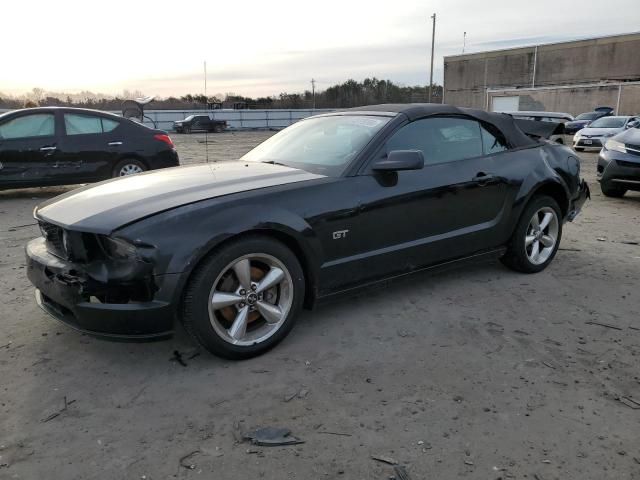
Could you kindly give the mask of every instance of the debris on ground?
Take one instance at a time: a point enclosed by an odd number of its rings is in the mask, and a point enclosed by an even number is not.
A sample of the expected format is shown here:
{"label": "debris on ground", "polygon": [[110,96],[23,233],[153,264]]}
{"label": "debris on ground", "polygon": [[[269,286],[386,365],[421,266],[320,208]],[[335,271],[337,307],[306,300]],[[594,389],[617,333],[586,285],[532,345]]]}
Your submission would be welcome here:
{"label": "debris on ground", "polygon": [[411,480],[411,479],[405,467],[400,465],[396,465],[395,467],[394,465],[394,470],[395,476],[397,480]]}
{"label": "debris on ground", "polygon": [[196,455],[201,453],[200,450],[196,450],[187,454],[180,458],[179,462],[180,466],[181,466],[187,469],[192,470],[196,468],[196,465],[190,462],[186,462]]}
{"label": "debris on ground", "polygon": [[393,458],[388,456],[382,455],[371,455],[371,458],[374,460],[391,465],[398,465],[399,462]]}
{"label": "debris on ground", "polygon": [[305,442],[291,435],[291,430],[287,428],[273,427],[261,427],[244,435],[244,440],[250,440],[254,445],[267,446],[280,446],[300,444]]}
{"label": "debris on ground", "polygon": [[172,358],[170,358],[170,361],[179,363],[182,367],[187,367],[187,363],[185,362],[183,358],[182,353],[177,350],[175,350],[174,349]]}
{"label": "debris on ground", "polygon": [[632,409],[637,410],[635,409],[640,409],[640,401],[635,400],[629,397],[617,397],[616,400],[617,400],[626,406]]}
{"label": "debris on ground", "polygon": [[68,401],[66,396],[64,396],[64,404],[63,408],[58,411],[51,414],[42,420],[43,423],[49,422],[51,420],[58,417],[59,416],[68,409],[68,406],[76,402],[76,400],[70,400]]}
{"label": "debris on ground", "polygon": [[596,325],[601,326],[607,328],[618,330],[623,330],[622,328],[617,326],[603,323],[599,322],[589,321],[590,322],[586,322],[586,324],[591,325]]}
{"label": "debris on ground", "polygon": [[352,434],[339,432],[327,431],[318,431],[318,433],[323,434],[339,436],[343,436],[350,437],[352,436]]}

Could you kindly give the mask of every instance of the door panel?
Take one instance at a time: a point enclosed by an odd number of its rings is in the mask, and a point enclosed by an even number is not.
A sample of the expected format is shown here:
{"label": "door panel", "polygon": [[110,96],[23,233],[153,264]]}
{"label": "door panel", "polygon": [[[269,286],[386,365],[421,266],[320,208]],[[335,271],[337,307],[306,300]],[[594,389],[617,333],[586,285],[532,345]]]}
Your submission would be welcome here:
{"label": "door panel", "polygon": [[112,130],[107,133],[103,133],[103,129],[112,128],[111,123],[105,128],[101,117],[96,116],[64,113],[64,128],[65,134],[61,137],[59,145],[58,176],[77,183],[106,179],[111,177],[112,169],[122,144],[116,141],[117,128]]}
{"label": "door panel", "polygon": [[[404,272],[473,254],[499,245],[499,226],[504,217],[508,184],[501,172],[501,164],[504,160],[506,144],[501,138],[494,137],[476,121],[464,118],[430,118],[415,121],[400,128],[375,158],[383,158],[391,150],[419,149],[423,152],[426,162],[424,169],[391,173],[378,173],[366,169],[359,186],[360,207],[358,223],[362,233],[362,253],[360,261],[367,264],[363,271],[367,279]],[[484,156],[485,150],[493,154]]]}
{"label": "door panel", "polygon": [[58,154],[55,132],[55,114],[38,113],[10,118],[0,126],[0,185],[6,186],[37,185],[51,184],[51,176]]}

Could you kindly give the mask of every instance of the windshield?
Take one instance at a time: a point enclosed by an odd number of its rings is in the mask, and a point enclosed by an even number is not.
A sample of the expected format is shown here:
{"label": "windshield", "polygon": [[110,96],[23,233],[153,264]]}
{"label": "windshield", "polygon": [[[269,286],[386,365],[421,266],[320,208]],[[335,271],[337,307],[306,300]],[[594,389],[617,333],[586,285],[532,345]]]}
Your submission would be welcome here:
{"label": "windshield", "polygon": [[314,173],[330,176],[340,176],[356,156],[379,130],[389,121],[389,117],[357,115],[337,115],[339,116],[316,117],[300,121],[281,131],[258,146],[242,157],[241,161],[271,162],[305,170]]}
{"label": "windshield", "polygon": [[183,120],[185,121],[189,121],[193,120],[193,119],[195,115],[191,115],[187,117]]}
{"label": "windshield", "polygon": [[627,118],[621,117],[603,117],[599,119],[592,122],[589,126],[589,128],[622,128],[625,124]]}
{"label": "windshield", "polygon": [[578,115],[575,119],[578,120],[592,120],[600,116],[600,114],[596,112],[592,112],[590,113],[583,113]]}

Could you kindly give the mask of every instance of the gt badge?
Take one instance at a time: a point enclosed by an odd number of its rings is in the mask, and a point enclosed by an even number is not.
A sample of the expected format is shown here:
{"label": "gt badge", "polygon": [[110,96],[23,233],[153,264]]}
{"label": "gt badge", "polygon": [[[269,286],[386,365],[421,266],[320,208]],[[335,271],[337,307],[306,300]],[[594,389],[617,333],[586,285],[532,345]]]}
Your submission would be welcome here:
{"label": "gt badge", "polygon": [[341,230],[333,232],[333,239],[335,240],[345,238],[349,230]]}

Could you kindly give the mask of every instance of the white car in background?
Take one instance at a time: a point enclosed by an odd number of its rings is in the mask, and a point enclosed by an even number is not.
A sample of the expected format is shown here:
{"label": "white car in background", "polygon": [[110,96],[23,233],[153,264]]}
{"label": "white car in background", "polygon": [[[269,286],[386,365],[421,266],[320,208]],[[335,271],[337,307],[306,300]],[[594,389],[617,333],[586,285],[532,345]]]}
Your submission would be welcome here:
{"label": "white car in background", "polygon": [[640,117],[634,116],[606,116],[595,120],[586,127],[578,131],[575,135],[573,141],[573,146],[576,151],[582,151],[586,149],[601,149],[609,138],[627,129],[640,125]]}

